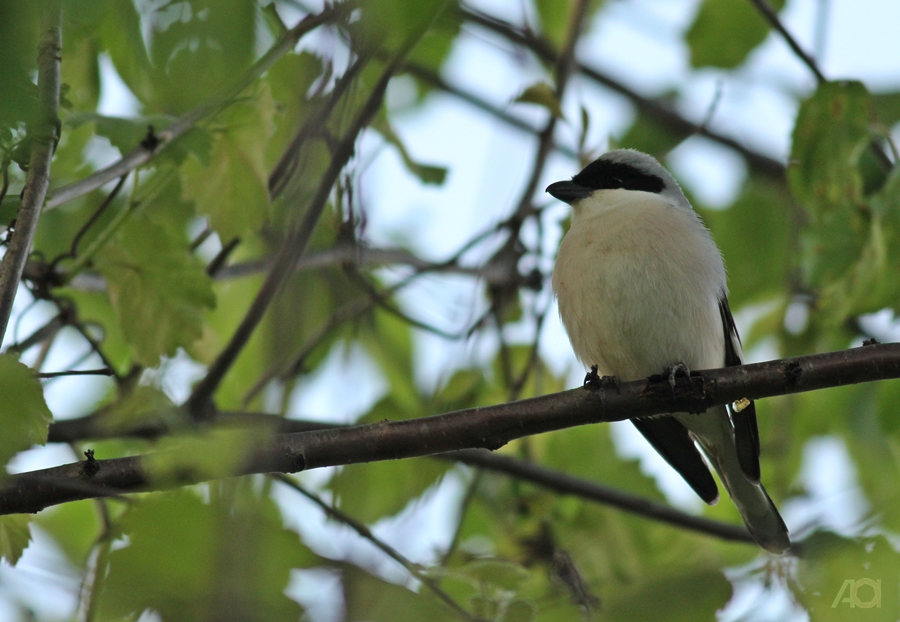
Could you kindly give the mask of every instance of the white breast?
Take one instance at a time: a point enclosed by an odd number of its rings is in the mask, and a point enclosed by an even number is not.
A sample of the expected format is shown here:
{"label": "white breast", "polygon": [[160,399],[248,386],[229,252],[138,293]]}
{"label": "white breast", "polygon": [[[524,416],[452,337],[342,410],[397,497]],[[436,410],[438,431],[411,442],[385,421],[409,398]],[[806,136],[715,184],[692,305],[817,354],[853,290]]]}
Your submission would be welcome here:
{"label": "white breast", "polygon": [[616,189],[599,191],[574,206],[571,228],[561,243],[553,276],[553,288],[558,297],[561,317],[579,360],[587,366],[597,365],[601,375],[614,375],[625,381],[660,373],[679,361],[692,369],[706,369],[724,366],[724,336],[718,301],[726,291],[725,271],[719,251],[693,210],[671,204],[657,194]]}

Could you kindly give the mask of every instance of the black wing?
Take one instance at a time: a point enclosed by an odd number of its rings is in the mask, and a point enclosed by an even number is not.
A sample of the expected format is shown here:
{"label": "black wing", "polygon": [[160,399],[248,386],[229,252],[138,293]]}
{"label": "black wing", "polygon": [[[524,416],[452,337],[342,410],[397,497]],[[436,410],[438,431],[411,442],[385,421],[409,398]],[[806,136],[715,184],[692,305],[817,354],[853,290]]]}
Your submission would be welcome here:
{"label": "black wing", "polygon": [[707,466],[685,427],[671,416],[631,419],[632,423],[650,443],[654,448],[684,479],[699,496],[708,504],[713,504],[718,498],[717,486]]}
{"label": "black wing", "polygon": [[[760,483],[760,467],[759,463],[760,445],[755,407],[755,403],[751,403],[740,412],[735,412],[733,408],[729,408],[734,429],[736,446],[739,462],[744,473],[753,483]],[[728,302],[727,297],[723,294],[719,302],[719,306],[723,324],[723,332],[725,339],[725,366],[737,366],[743,364],[740,339]]]}

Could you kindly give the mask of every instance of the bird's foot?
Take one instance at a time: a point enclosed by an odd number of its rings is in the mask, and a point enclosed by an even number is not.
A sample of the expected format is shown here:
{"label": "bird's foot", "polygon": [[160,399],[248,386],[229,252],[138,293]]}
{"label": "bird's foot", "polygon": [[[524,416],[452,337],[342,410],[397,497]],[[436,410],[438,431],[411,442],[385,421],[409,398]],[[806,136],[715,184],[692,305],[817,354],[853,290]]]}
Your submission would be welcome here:
{"label": "bird's foot", "polygon": [[603,390],[611,387],[615,387],[617,393],[621,393],[620,388],[620,382],[616,376],[604,376],[600,377],[598,373],[598,365],[592,365],[584,380],[584,387],[593,390],[599,389]]}
{"label": "bird's foot", "polygon": [[676,391],[677,377],[679,373],[683,374],[690,382],[690,369],[684,363],[680,362],[670,367],[664,373],[668,378],[668,382],[671,389],[673,400],[676,396]]}

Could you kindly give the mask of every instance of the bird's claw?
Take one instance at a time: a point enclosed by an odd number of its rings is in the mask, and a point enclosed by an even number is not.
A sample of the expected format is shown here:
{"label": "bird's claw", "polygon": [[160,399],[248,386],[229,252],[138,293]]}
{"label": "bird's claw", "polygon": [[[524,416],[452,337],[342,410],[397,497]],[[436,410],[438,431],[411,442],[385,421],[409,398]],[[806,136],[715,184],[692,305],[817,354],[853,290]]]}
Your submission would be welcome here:
{"label": "bird's claw", "polygon": [[675,364],[667,370],[668,381],[672,394],[673,400],[676,396],[676,380],[679,372],[685,375],[689,380],[690,376],[690,369],[683,363],[680,362]]}
{"label": "bird's claw", "polygon": [[592,365],[584,380],[584,388],[592,390],[601,390],[601,397],[607,388],[613,386],[618,394],[621,394],[620,383],[616,376],[598,376],[598,365]]}

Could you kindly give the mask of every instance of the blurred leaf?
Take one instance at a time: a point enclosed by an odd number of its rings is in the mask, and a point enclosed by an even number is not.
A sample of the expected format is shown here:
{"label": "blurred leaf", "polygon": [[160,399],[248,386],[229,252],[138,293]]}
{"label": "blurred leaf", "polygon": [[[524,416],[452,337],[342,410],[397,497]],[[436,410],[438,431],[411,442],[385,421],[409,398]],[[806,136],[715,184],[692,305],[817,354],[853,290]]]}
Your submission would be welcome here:
{"label": "blurred leaf", "polygon": [[143,104],[152,106],[156,103],[157,97],[152,67],[145,43],[140,17],[134,3],[115,0],[106,0],[103,4],[106,17],[102,23],[99,33],[103,48],[109,55],[119,76],[131,91]]}
{"label": "blurred leaf", "polygon": [[770,299],[783,291],[790,272],[789,252],[790,246],[789,235],[793,206],[789,197],[782,186],[749,176],[735,203],[726,210],[706,210],[701,213],[723,254],[728,272],[729,296],[732,308],[736,310],[749,303]]}
{"label": "blurred leaf", "polygon": [[158,450],[143,457],[142,464],[149,480],[160,486],[177,486],[198,481],[205,481],[238,475],[254,453],[267,447],[274,431],[260,425],[252,428],[243,427],[233,428],[216,428],[193,434],[165,437]]}
{"label": "blurred leaf", "polygon": [[867,149],[871,138],[869,123],[871,115],[870,97],[864,86],[857,82],[821,84],[813,96],[802,104],[794,132],[788,178],[792,193],[810,218],[802,233],[802,267],[805,281],[812,287],[821,287],[842,276],[862,254],[866,238],[871,231],[871,224],[863,210],[862,179],[858,167],[859,158],[863,150]]}
{"label": "blurred leaf", "polygon": [[[617,142],[618,147],[636,149],[652,155],[658,158],[662,158],[690,135],[685,132],[675,131],[668,125],[662,122],[654,115],[638,111],[637,117],[626,132]],[[675,94],[669,94],[659,99],[661,103],[668,104]]]}
{"label": "blurred leaf", "polygon": [[107,281],[110,299],[116,311],[123,335],[134,346],[137,360],[147,366],[155,366],[162,355],[174,355],[178,347],[185,347],[201,336],[202,327],[202,311],[215,305],[211,282],[199,260],[189,254],[185,243],[160,226],[152,222],[146,216],[138,215],[132,217],[121,229],[112,243],[103,248],[97,259],[97,268]]}
{"label": "blurred leaf", "polygon": [[[709,66],[730,69],[743,63],[752,50],[764,41],[770,29],[767,21],[750,2],[735,2],[731,0],[704,0],[696,17],[686,34],[686,39],[690,52],[691,65],[696,68]],[[770,0],[769,4],[778,12],[784,5],[784,0]]]}
{"label": "blurred leaf", "polygon": [[82,500],[55,506],[36,515],[35,522],[39,527],[49,533],[64,552],[71,563],[76,566],[81,566],[85,564],[101,532],[101,520],[96,500]]}
{"label": "blurred leaf", "polygon": [[873,105],[880,121],[890,128],[900,121],[900,92],[888,92],[886,93],[878,93],[872,94],[872,99]]}
{"label": "blurred leaf", "polygon": [[146,609],[154,609],[164,619],[204,620],[219,619],[241,620],[257,618],[260,611],[265,611],[266,620],[297,620],[301,614],[301,607],[284,595],[291,569],[317,563],[317,558],[301,544],[297,534],[284,529],[278,509],[272,501],[239,488],[238,493],[207,504],[188,491],[150,495],[129,509],[118,526],[122,535],[127,537],[128,546],[114,551],[109,555],[110,567],[101,602],[101,613],[110,617],[136,616]]}
{"label": "blurred leaf", "polygon": [[[405,44],[414,39],[421,40],[427,29],[433,25],[448,3],[444,0],[382,0],[378,2],[370,2],[365,4],[358,21],[351,24],[351,31],[363,49],[381,49],[392,52],[399,50]],[[443,42],[434,47],[440,48],[447,45]],[[423,55],[427,60],[428,54],[423,51]]]}
{"label": "blurred leaf", "polygon": [[648,581],[641,581],[631,585],[622,585],[604,594],[603,607],[604,615],[616,620],[665,620],[673,622],[681,620],[686,622],[713,618],[713,612],[723,609],[732,597],[732,586],[720,571],[710,569],[701,572],[689,571],[678,573]]}
{"label": "blurred leaf", "polygon": [[[416,461],[414,466],[404,461],[386,461],[344,466],[331,480],[327,488],[333,491],[339,507],[349,515],[366,523],[373,523],[383,517],[395,515],[406,507],[409,503],[440,482],[447,471],[452,467],[452,462],[423,459]],[[385,398],[378,403],[360,423],[369,423],[396,418],[397,409],[391,398]]]}
{"label": "blurred leaf", "polygon": [[545,82],[537,82],[524,90],[514,101],[517,102],[537,104],[545,108],[556,118],[562,118],[563,115],[559,100],[553,87]]}
{"label": "blurred leaf", "polygon": [[434,185],[442,185],[446,179],[447,169],[444,167],[423,164],[415,161],[409,153],[401,139],[394,131],[387,120],[380,115],[374,126],[385,139],[389,143],[394,146],[397,150],[408,171],[417,177],[422,183]]}
{"label": "blurred leaf", "polygon": [[312,110],[312,104],[309,100],[310,93],[317,80],[326,79],[326,60],[307,51],[296,54],[288,54],[277,62],[266,74],[264,78],[271,93],[274,105],[273,123],[274,130],[267,144],[266,158],[267,170],[271,170],[282,155],[285,149]]}
{"label": "blurred leaf", "polygon": [[563,45],[570,26],[571,16],[575,2],[554,0],[536,0],[535,5],[541,25],[541,33],[558,48]]}
{"label": "blurred leaf", "polygon": [[54,289],[54,294],[62,300],[68,301],[74,304],[78,310],[80,320],[94,329],[100,328],[100,336],[98,340],[106,357],[118,372],[122,374],[127,373],[133,361],[134,355],[134,349],[130,342],[126,339],[119,321],[119,317],[108,296],[105,292],[97,292],[85,291],[69,287]]}
{"label": "blurred leaf", "polygon": [[[900,602],[896,588],[900,574],[900,556],[883,535],[852,540],[827,532],[816,532],[802,541],[804,555],[799,559],[797,582],[791,585],[794,596],[816,622],[845,621],[854,616],[879,621],[895,621],[900,610]],[[859,605],[852,599],[855,595]]]}
{"label": "blurred leaf", "polygon": [[0,81],[0,128],[14,128],[29,121],[37,107],[37,88],[30,78],[35,69],[39,26],[38,21],[40,3],[24,2],[17,0],[0,0]]}
{"label": "blurred leaf", "polygon": [[461,30],[462,20],[462,12],[451,10],[442,10],[431,26],[421,38],[409,56],[410,62],[416,63],[434,71],[439,71],[448,57]]}
{"label": "blurred leaf", "polygon": [[138,386],[102,410],[102,416],[98,422],[98,426],[110,436],[115,436],[117,431],[124,431],[138,429],[143,424],[155,424],[161,420],[173,427],[177,426],[172,424],[181,420],[173,403],[161,390],[150,386]]}
{"label": "blurred leaf", "polygon": [[3,353],[0,357],[0,428],[0,464],[6,465],[14,455],[37,444],[42,445],[46,443],[49,425],[52,420],[52,415],[44,400],[43,389],[33,370],[19,362],[14,356]]}
{"label": "blurred leaf", "polygon": [[256,4],[239,0],[186,0],[145,12],[144,18],[152,24],[148,38],[154,72],[156,92],[161,101],[161,109],[178,114],[222,93],[252,62],[256,40]]}
{"label": "blurred leaf", "polygon": [[0,560],[5,560],[8,564],[15,566],[24,551],[30,545],[31,537],[29,525],[32,519],[32,515],[22,514],[13,514],[11,515],[0,516]]}
{"label": "blurred leaf", "polygon": [[429,594],[418,594],[404,587],[383,581],[354,566],[344,565],[342,574],[345,611],[345,621],[350,622],[395,622],[398,618],[398,613],[402,611],[402,620],[410,622],[429,622],[456,621],[460,618],[445,605],[439,603]]}
{"label": "blurred leaf", "polygon": [[418,410],[421,405],[421,395],[416,387],[413,366],[411,327],[402,319],[379,307],[373,314],[371,323],[363,327],[359,334],[359,341],[376,363],[390,385],[391,397],[400,409],[392,418],[406,418],[420,414]]}
{"label": "blurred leaf", "polygon": [[265,163],[266,145],[272,130],[273,101],[267,88],[262,88],[258,96],[232,105],[216,119],[223,125],[217,132],[209,165],[205,166],[198,158],[189,158],[182,168],[182,185],[185,198],[195,201],[199,212],[209,215],[211,225],[225,241],[257,231],[269,217],[268,172]]}

